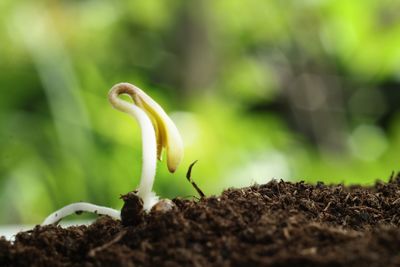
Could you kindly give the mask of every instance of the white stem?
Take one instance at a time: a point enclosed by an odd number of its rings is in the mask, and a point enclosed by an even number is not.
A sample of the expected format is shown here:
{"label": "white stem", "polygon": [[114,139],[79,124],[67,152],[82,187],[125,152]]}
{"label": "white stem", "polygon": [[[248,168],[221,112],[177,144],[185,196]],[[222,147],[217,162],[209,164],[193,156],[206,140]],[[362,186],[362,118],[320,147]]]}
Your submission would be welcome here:
{"label": "white stem", "polygon": [[153,205],[157,203],[158,198],[152,190],[153,185],[156,172],[157,154],[157,144],[155,131],[151,121],[147,114],[140,108],[133,104],[119,98],[119,94],[127,93],[131,96],[135,94],[134,90],[132,89],[132,85],[125,83],[121,83],[116,85],[110,90],[109,99],[111,103],[116,109],[129,114],[136,119],[141,129],[142,141],[142,171],[140,180],[140,184],[138,188],[138,195],[143,201],[143,206],[144,210],[149,211]]}
{"label": "white stem", "polygon": [[73,203],[66,206],[54,212],[47,217],[42,224],[42,225],[46,225],[55,223],[68,216],[75,213],[82,212],[89,212],[102,215],[107,215],[111,217],[116,219],[120,219],[120,212],[111,208],[96,205],[89,203],[83,202],[79,202],[77,203]]}

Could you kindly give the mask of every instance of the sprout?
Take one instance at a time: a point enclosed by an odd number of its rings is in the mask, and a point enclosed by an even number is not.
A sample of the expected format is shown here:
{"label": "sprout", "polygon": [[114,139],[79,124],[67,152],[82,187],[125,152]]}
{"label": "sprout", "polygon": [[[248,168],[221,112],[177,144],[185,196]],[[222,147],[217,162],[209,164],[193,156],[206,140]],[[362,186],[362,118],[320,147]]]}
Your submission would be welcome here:
{"label": "sprout", "polygon": [[[183,144],[179,133],[175,125],[158,103],[157,103],[140,89],[129,83],[121,83],[116,85],[110,90],[109,97],[110,103],[117,109],[130,115],[136,119],[141,129],[142,139],[142,152],[143,156],[142,163],[142,172],[140,180],[140,184],[137,190],[137,195],[142,199],[144,210],[149,211],[156,202],[157,204],[158,198],[152,190],[156,169],[156,164],[157,158],[161,161],[163,149],[166,149],[167,165],[170,172],[174,172],[177,168],[181,161],[183,156]],[[123,100],[118,97],[122,94],[127,94],[133,99],[134,104]]]}
{"label": "sprout", "polygon": [[[133,85],[128,83],[119,83],[112,87],[109,93],[109,100],[113,107],[134,117],[137,121],[141,129],[142,141],[142,170],[139,187],[136,192],[137,196],[143,201],[143,209],[148,212],[158,202],[158,198],[152,189],[156,172],[156,167],[157,159],[161,160],[163,150],[166,149],[167,165],[170,172],[174,172],[177,168],[181,161],[183,156],[183,145],[181,137],[175,125],[162,108],[162,107],[140,89]],[[87,203],[81,202],[68,205],[53,213],[46,218],[42,225],[57,223],[63,218],[73,213],[88,212],[105,215],[115,218],[120,219],[121,216],[119,211],[109,208]],[[122,94],[126,94],[130,96],[134,102],[133,104],[118,97]]]}

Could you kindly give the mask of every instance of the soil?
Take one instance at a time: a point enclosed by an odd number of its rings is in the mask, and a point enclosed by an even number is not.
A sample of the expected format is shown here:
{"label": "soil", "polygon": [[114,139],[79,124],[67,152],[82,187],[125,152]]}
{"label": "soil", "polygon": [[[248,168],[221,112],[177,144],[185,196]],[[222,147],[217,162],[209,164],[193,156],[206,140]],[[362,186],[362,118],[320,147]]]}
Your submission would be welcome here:
{"label": "soil", "polygon": [[69,227],[65,229],[55,225],[42,227],[36,226],[33,230],[19,233],[12,243],[0,238],[0,266],[277,266],[400,266],[400,176],[390,178],[388,183],[378,182],[372,187],[334,185],[295,183],[272,181],[267,184],[238,189],[228,189],[219,196],[206,197],[199,200],[174,199],[175,206],[171,210],[160,209],[147,214],[142,212],[133,205],[141,205],[129,194],[124,196],[123,223],[107,217],[101,217],[94,223],[88,226]]}

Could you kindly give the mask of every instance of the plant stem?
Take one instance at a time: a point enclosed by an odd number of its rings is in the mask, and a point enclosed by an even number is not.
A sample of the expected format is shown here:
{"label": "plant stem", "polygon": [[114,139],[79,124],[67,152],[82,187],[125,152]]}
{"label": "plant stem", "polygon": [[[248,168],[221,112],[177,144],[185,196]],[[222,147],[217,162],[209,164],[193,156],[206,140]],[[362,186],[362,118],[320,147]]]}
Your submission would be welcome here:
{"label": "plant stem", "polygon": [[121,83],[113,86],[109,94],[109,100],[113,106],[117,109],[130,115],[136,119],[141,129],[142,141],[142,169],[139,188],[138,186],[138,195],[143,201],[143,206],[144,210],[149,211],[154,204],[158,202],[158,198],[152,190],[153,185],[156,172],[157,154],[157,146],[156,133],[150,118],[142,109],[135,105],[119,98],[119,95],[126,93],[134,99],[137,94],[133,85],[126,83]]}

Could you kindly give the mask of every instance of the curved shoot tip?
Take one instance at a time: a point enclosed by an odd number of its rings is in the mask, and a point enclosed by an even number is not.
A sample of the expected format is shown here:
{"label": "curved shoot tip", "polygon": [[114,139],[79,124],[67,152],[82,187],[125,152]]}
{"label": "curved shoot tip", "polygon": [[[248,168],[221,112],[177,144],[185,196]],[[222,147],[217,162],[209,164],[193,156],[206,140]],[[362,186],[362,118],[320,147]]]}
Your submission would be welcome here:
{"label": "curved shoot tip", "polygon": [[121,100],[118,96],[122,94],[128,94],[133,100],[135,104],[143,110],[147,114],[151,121],[155,131],[157,146],[157,157],[160,161],[162,158],[162,153],[164,149],[166,150],[167,164],[169,171],[173,173],[179,165],[183,157],[183,143],[179,131],[174,123],[159,104],[139,88],[129,83],[119,83],[112,87],[109,94],[109,99],[112,105],[117,109],[130,114],[129,109],[130,103],[126,101]]}

